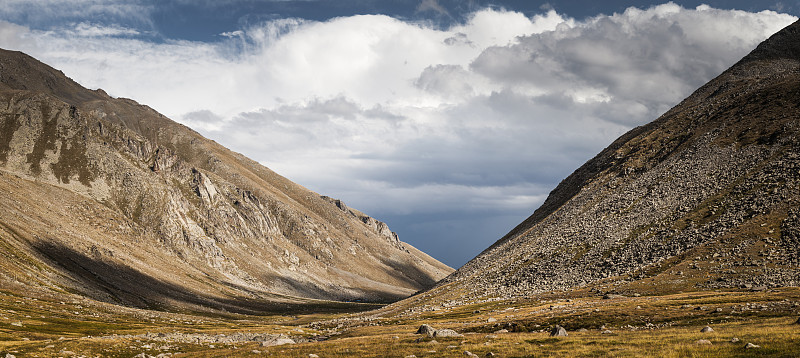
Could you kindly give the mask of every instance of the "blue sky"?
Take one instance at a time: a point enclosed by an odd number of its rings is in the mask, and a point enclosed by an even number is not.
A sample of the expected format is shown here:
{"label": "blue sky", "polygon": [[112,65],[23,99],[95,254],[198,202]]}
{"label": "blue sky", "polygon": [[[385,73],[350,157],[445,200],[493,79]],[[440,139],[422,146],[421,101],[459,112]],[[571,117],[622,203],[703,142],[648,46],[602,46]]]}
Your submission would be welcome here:
{"label": "blue sky", "polygon": [[23,51],[59,69],[88,88],[104,88],[110,95],[135,99],[319,193],[344,200],[349,205],[387,222],[400,238],[454,267],[462,265],[531,214],[558,182],[624,132],[652,120],[742,57],[767,37],[798,18],[800,1],[679,1],[675,2],[591,1],[308,0],[304,1],[211,0],[135,1],[93,0],[5,0],[0,6],[0,47]]}

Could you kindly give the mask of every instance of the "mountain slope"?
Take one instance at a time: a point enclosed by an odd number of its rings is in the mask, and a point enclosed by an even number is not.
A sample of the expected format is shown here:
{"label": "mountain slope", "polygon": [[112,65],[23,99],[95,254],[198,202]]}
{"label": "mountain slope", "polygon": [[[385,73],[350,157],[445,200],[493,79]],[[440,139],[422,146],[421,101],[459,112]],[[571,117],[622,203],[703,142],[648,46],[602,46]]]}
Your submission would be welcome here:
{"label": "mountain slope", "polygon": [[[397,299],[432,285],[453,270],[398,239],[385,224],[356,211],[349,210],[278,175],[268,169],[131,100],[112,98],[100,90],[89,91],[55,70],[22,53],[0,50],[0,252],[5,258],[0,271],[0,281],[12,286],[20,284],[76,292],[111,302],[144,306],[198,306],[224,303],[230,307],[245,306],[247,299],[300,302],[309,299],[382,301]],[[32,283],[19,277],[36,277]]]}
{"label": "mountain slope", "polygon": [[546,291],[596,288],[604,292],[667,292],[728,287],[768,287],[800,285],[800,89],[800,22],[796,22],[765,41],[753,52],[652,123],[629,131],[561,182],[541,207],[512,231],[425,294],[410,301],[449,304],[525,296]]}

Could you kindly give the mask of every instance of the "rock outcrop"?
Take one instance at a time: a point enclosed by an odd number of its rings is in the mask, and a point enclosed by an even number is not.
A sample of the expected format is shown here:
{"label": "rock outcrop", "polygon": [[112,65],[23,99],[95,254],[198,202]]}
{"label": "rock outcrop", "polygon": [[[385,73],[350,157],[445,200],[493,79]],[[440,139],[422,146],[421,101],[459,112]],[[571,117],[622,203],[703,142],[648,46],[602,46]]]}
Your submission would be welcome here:
{"label": "rock outcrop", "polygon": [[[0,273],[0,283],[37,286],[80,293],[97,299],[141,306],[242,307],[251,298],[275,302],[306,302],[310,299],[357,301],[386,301],[401,298],[429,287],[453,270],[400,240],[384,223],[310,191],[132,100],[111,97],[101,90],[89,91],[55,70],[22,53],[0,50],[0,254],[5,256]],[[19,277],[38,277],[33,282]]]}

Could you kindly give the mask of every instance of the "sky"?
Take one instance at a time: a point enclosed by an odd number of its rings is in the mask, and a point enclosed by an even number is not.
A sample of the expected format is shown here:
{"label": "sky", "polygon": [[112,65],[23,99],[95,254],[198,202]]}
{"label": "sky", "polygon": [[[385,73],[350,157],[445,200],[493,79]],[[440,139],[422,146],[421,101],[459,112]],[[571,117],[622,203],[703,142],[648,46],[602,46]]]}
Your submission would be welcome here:
{"label": "sky", "polygon": [[376,0],[4,0],[0,5],[0,44],[1,48],[23,51],[60,70],[84,86],[141,102],[316,192],[336,198],[386,223],[405,241],[457,269],[530,215],[560,181],[630,128],[650,122],[738,60],[765,39],[800,16],[800,0],[762,1],[673,1]]}

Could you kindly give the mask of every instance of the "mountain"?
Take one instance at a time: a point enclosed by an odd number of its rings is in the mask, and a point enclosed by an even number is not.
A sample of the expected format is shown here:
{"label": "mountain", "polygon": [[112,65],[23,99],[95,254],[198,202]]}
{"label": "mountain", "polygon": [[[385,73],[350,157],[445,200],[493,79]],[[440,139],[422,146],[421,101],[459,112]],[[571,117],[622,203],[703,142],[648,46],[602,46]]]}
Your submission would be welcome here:
{"label": "mountain", "polygon": [[397,238],[386,224],[301,186],[130,99],[112,98],[101,90],[88,90],[54,69],[22,53],[0,50],[0,256],[0,288],[45,290],[81,294],[98,300],[140,307],[203,309],[213,307],[234,310],[258,311],[274,303],[305,303],[315,299],[370,302],[395,300],[431,286],[453,270]]}
{"label": "mountain", "polygon": [[726,288],[762,288],[800,285],[800,22],[796,22],[766,40],[747,56],[653,122],[629,131],[561,182],[530,217],[430,291],[412,300],[429,304],[433,300],[445,305],[527,296],[548,291],[581,290],[606,293],[643,294]]}

